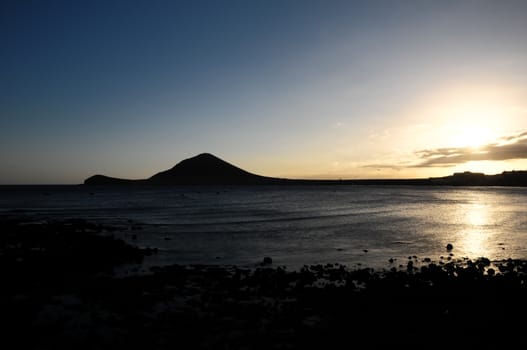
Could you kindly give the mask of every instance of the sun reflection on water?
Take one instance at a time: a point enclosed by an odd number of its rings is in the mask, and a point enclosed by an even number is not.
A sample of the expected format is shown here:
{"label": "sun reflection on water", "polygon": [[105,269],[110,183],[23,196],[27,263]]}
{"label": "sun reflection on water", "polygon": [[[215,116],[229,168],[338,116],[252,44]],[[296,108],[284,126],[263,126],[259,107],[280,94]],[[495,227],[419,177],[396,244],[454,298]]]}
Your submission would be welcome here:
{"label": "sun reflection on water", "polygon": [[487,204],[473,204],[467,214],[467,223],[474,227],[475,226],[477,227],[486,225],[488,222],[489,209]]}
{"label": "sun reflection on water", "polygon": [[493,226],[492,219],[492,212],[489,204],[480,204],[477,200],[473,200],[471,203],[463,207],[462,219],[463,221],[459,245],[466,255],[472,258],[492,256],[495,248],[491,243],[493,241],[492,237],[495,232],[490,228]]}

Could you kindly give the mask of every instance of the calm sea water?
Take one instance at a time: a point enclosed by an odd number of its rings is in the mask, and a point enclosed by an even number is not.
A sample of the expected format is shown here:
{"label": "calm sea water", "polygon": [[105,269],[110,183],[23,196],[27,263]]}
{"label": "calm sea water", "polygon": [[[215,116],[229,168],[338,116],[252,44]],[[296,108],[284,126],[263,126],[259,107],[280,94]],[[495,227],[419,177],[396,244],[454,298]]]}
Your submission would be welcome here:
{"label": "calm sea water", "polygon": [[297,268],[305,264],[339,263],[352,267],[360,266],[378,268],[390,267],[389,259],[396,259],[396,263],[405,263],[410,255],[439,261],[450,256],[444,247],[450,242],[453,246],[454,258],[475,258],[484,256],[493,260],[512,258],[527,258],[527,188],[481,187],[331,186],[281,187],[277,186],[223,187],[161,187],[132,189],[73,186],[0,186],[0,213],[21,213],[44,218],[83,218],[91,221],[120,226],[122,230],[118,235],[137,245],[159,248],[159,253],[148,260],[149,264],[191,263],[200,264],[234,264],[244,266],[254,266],[267,256],[273,258],[273,264]]}

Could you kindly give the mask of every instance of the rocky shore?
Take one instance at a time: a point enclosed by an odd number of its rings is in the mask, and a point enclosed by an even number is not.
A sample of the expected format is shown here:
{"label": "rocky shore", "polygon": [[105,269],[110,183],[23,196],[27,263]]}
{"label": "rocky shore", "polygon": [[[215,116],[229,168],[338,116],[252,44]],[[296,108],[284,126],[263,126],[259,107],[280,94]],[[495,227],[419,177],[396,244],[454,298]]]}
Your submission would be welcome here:
{"label": "rocky shore", "polygon": [[412,256],[403,262],[388,262],[388,269],[374,270],[367,268],[351,269],[339,264],[313,265],[290,271],[285,266],[274,266],[270,258],[262,259],[262,264],[252,269],[221,265],[175,265],[154,267],[142,274],[115,275],[114,269],[125,264],[140,264],[145,256],[156,251],[132,246],[112,236],[114,228],[97,225],[79,219],[60,221],[5,217],[0,220],[0,272],[2,280],[0,300],[3,341],[25,349],[233,349],[382,348],[397,346],[430,348],[518,347],[527,345],[523,322],[527,311],[526,260],[490,261],[484,257],[474,260],[449,257],[438,261]]}

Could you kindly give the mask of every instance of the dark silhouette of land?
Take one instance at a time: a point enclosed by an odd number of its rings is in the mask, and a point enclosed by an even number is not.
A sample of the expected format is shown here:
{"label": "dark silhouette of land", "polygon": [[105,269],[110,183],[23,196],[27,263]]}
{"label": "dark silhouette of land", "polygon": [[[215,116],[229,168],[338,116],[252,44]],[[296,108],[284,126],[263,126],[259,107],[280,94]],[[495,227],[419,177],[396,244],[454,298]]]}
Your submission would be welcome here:
{"label": "dark silhouette of land", "polygon": [[176,185],[224,185],[245,184],[249,185],[260,184],[268,184],[281,182],[285,180],[275,178],[262,176],[251,173],[237,167],[211,154],[203,153],[191,158],[183,160],[170,169],[156,174],[147,179],[136,180],[132,180],[109,177],[102,175],[95,175],[85,180],[83,184],[92,185],[128,185],[132,184]]}
{"label": "dark silhouette of land", "polygon": [[481,173],[463,172],[444,177],[409,179],[359,179],[325,180],[291,179],[262,176],[249,172],[227,162],[209,153],[203,153],[194,157],[183,160],[170,169],[158,173],[147,179],[134,180],[117,178],[100,175],[94,175],[84,181],[84,185],[266,185],[270,184],[289,185],[341,185],[439,185],[462,186],[527,186],[527,171],[511,171],[493,175],[488,175]]}

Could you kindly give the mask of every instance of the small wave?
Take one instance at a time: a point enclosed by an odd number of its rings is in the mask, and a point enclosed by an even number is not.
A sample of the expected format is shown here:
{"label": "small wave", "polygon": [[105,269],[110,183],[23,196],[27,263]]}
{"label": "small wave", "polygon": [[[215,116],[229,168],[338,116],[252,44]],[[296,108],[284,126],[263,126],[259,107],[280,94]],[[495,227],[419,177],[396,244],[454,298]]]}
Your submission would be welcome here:
{"label": "small wave", "polygon": [[396,245],[408,245],[412,244],[412,242],[406,241],[393,241],[392,243]]}

